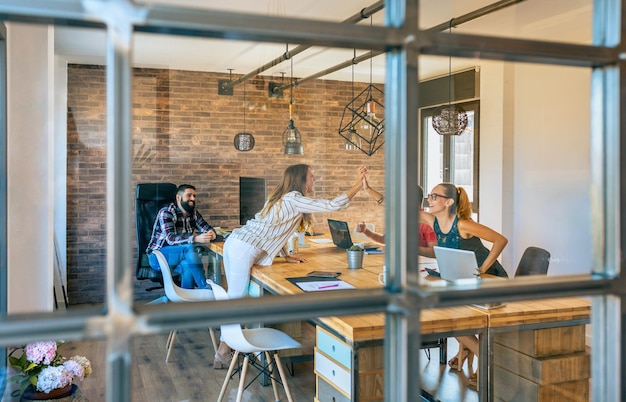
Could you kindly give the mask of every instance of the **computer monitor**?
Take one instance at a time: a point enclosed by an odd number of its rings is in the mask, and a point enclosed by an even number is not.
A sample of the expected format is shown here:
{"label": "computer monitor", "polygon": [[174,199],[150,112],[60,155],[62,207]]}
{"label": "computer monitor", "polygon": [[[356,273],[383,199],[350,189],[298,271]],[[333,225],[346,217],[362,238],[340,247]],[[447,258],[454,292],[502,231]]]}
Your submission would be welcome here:
{"label": "computer monitor", "polygon": [[245,225],[248,220],[254,218],[255,214],[261,211],[266,201],[266,182],[265,178],[239,177],[239,187],[240,195],[239,199],[240,209],[240,224]]}

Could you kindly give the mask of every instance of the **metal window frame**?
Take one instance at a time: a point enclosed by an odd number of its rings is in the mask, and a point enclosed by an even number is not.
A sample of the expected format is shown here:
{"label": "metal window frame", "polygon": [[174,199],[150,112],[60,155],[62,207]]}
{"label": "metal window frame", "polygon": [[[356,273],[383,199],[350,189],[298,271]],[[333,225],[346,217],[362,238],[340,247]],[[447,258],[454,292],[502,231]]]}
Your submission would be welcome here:
{"label": "metal window frame", "polygon": [[[107,301],[105,310],[6,316],[6,268],[0,272],[0,320],[0,346],[37,339],[105,339],[107,343],[106,401],[130,400],[131,338],[136,335],[164,332],[172,328],[190,328],[232,322],[284,321],[328,315],[343,315],[385,311],[388,330],[385,341],[385,400],[404,401],[419,399],[419,394],[411,391],[419,382],[416,345],[420,345],[419,318],[420,309],[485,301],[590,295],[594,296],[593,311],[592,400],[626,400],[626,388],[620,378],[626,363],[625,338],[621,336],[625,321],[626,280],[618,276],[626,247],[625,222],[620,212],[625,206],[626,163],[618,157],[626,152],[626,145],[618,139],[626,135],[626,129],[619,123],[624,96],[624,70],[623,17],[626,0],[594,0],[594,44],[589,46],[469,35],[447,35],[417,30],[418,0],[387,0],[385,4],[386,27],[348,26],[334,23],[152,5],[149,10],[128,0],[111,1],[99,0],[4,0],[0,5],[0,17],[6,20],[107,27],[107,139],[107,229]],[[313,295],[257,300],[253,306],[243,300],[186,305],[134,306],[132,296],[130,234],[132,225],[121,211],[130,211],[131,135],[131,75],[132,35],[134,31],[260,41],[271,41],[387,51],[386,101],[399,106],[385,110],[388,135],[385,149],[386,189],[385,220],[392,223],[387,234],[386,264],[390,269],[390,280],[385,291],[360,291],[349,297],[318,298]],[[417,180],[417,138],[406,134],[417,132],[417,83],[414,79],[420,54],[540,63],[592,68],[592,206],[594,250],[593,276],[552,277],[540,285],[514,282],[505,288],[485,286],[473,291],[426,291],[418,287],[414,277],[407,276],[402,267],[414,266],[418,257],[413,245],[417,238],[415,223],[417,216],[414,195],[409,189]],[[0,266],[7,268],[6,222],[0,233]],[[6,218],[6,165],[1,173],[0,214]],[[6,118],[6,86],[0,82],[0,107]],[[0,152],[7,153],[6,126],[0,130]],[[6,52],[0,52],[0,65],[6,66]],[[0,70],[0,79],[6,80],[6,69]]]}

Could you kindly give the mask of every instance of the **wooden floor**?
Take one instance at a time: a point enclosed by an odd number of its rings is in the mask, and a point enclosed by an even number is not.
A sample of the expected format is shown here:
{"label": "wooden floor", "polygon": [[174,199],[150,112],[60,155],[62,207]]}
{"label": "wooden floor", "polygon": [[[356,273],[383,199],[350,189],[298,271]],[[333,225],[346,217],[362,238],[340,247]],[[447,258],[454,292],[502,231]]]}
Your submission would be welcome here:
{"label": "wooden floor", "polygon": [[[132,372],[132,401],[216,401],[226,374],[226,370],[213,370],[212,365],[214,353],[208,330],[186,330],[179,333],[170,363],[165,363],[165,348],[167,334],[141,337],[133,341]],[[442,402],[474,402],[478,400],[477,392],[467,389],[467,366],[464,373],[456,373],[450,370],[447,365],[439,365],[438,349],[432,349],[432,360],[425,359],[425,353],[421,353],[423,387]],[[89,358],[93,367],[93,375],[78,384],[84,396],[91,402],[104,401],[105,355],[105,344],[101,341],[70,342],[62,346],[60,351],[63,356],[83,355]],[[295,401],[313,401],[316,394],[312,361],[293,363],[294,373],[288,379]],[[257,380],[245,392],[243,400],[249,402],[265,402],[274,400],[271,386],[261,386]],[[312,350],[314,332],[311,326],[305,325],[303,344],[307,350]],[[238,376],[231,383],[225,401],[235,401]],[[449,339],[450,357],[456,349],[455,339]],[[3,401],[19,401],[10,396],[10,389],[6,390]],[[256,370],[250,370],[247,378],[252,378]],[[287,400],[281,388],[281,400]]]}

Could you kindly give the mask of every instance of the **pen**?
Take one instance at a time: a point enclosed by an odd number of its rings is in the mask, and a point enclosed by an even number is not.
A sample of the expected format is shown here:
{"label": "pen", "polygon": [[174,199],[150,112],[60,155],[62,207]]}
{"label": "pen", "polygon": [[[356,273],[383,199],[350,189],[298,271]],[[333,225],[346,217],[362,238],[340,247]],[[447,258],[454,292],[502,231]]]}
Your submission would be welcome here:
{"label": "pen", "polygon": [[329,285],[323,285],[318,287],[318,289],[325,289],[330,288],[337,287],[340,285],[337,283]]}

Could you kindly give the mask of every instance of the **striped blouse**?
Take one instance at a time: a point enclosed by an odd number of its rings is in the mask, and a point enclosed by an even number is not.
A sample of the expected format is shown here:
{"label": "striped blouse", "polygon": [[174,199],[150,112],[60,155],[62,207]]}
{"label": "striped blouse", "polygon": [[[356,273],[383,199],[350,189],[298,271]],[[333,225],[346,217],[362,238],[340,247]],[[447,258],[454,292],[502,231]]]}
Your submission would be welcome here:
{"label": "striped blouse", "polygon": [[256,214],[254,219],[249,220],[245,225],[233,231],[228,238],[236,238],[266,252],[258,264],[264,266],[271,265],[275,257],[281,250],[286,254],[286,245],[289,238],[297,231],[304,213],[323,212],[331,212],[347,208],[349,204],[349,199],[347,195],[343,194],[331,200],[315,199],[304,196],[299,191],[291,191],[283,196],[281,201],[276,203],[264,218],[260,218],[260,213]]}

